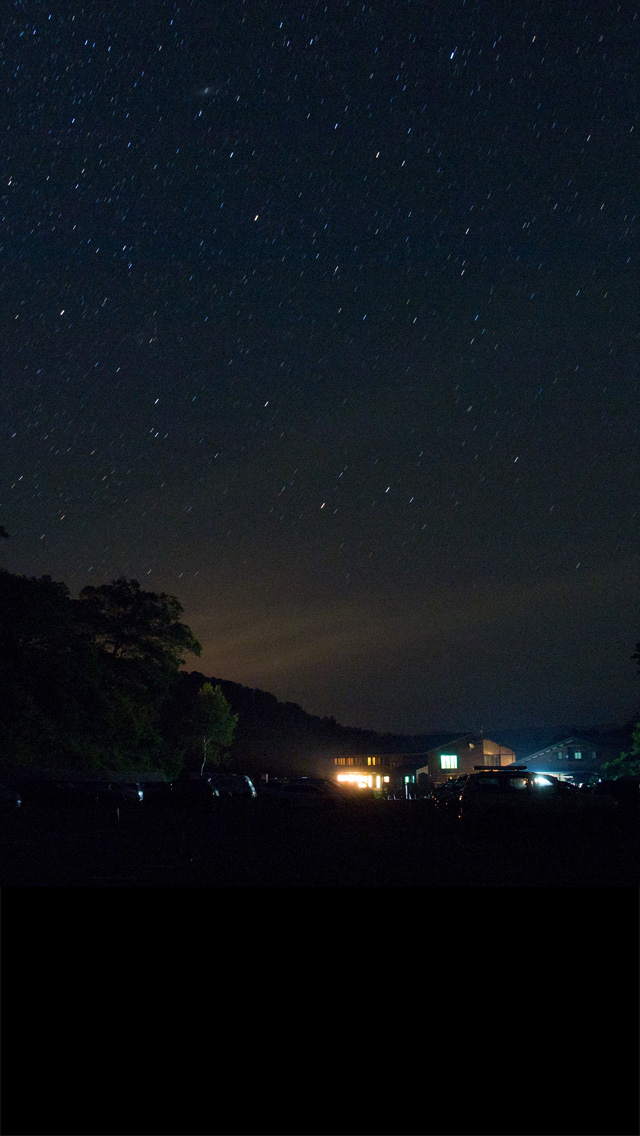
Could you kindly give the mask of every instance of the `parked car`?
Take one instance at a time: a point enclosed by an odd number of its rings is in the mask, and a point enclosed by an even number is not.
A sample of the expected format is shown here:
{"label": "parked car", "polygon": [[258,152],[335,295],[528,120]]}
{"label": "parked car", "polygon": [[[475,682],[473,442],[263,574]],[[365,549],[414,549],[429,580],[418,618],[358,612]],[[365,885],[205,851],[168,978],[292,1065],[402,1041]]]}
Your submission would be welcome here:
{"label": "parked car", "polygon": [[437,807],[449,811],[458,811],[460,806],[460,801],[462,790],[468,775],[462,775],[456,778],[452,778],[443,784],[435,788],[430,795],[430,798]]}
{"label": "parked car", "polygon": [[617,804],[621,816],[637,817],[640,807],[640,779],[632,777],[623,777],[615,780],[601,780],[589,786],[584,786],[582,791],[587,794],[592,802],[605,798],[614,800]]}
{"label": "parked car", "polygon": [[211,784],[209,778],[196,778],[180,779],[164,784],[148,797],[145,803],[147,808],[155,809],[182,810],[201,810],[215,807],[220,798],[217,788]]}
{"label": "parked car", "polygon": [[116,806],[124,804],[140,804],[144,794],[142,785],[137,782],[126,782],[88,779],[81,777],[61,780],[53,777],[26,777],[22,783],[21,794],[26,806],[38,804],[43,806],[74,807],[96,804],[106,804]]}
{"label": "parked car", "polygon": [[365,790],[350,791],[343,789],[331,781],[320,778],[301,777],[296,779],[280,782],[274,793],[269,795],[276,803],[283,806],[306,807],[314,808],[323,807],[331,809],[348,805],[349,801]]}
{"label": "parked car", "polygon": [[3,811],[12,811],[22,806],[22,795],[20,791],[14,787],[4,783],[0,783],[0,809]]}
{"label": "parked car", "polygon": [[611,797],[588,797],[572,784],[548,775],[537,774],[521,767],[483,769],[468,776],[461,793],[459,817],[466,823],[501,823],[528,820],[570,820],[611,814],[617,806]]}
{"label": "parked car", "polygon": [[77,804],[78,797],[71,782],[54,779],[50,777],[25,777],[21,785],[21,795],[23,804],[27,809],[33,806],[54,807],[73,806]]}
{"label": "parked car", "polygon": [[257,794],[255,786],[252,780],[246,775],[226,773],[217,773],[207,777],[208,782],[216,788],[220,797],[228,797],[248,799],[252,799],[256,798]]}
{"label": "parked car", "polygon": [[138,804],[143,800],[144,792],[142,787],[139,783],[133,782],[129,783],[108,781],[78,781],[70,784],[70,789],[78,798],[100,804],[105,804],[117,806],[124,804]]}

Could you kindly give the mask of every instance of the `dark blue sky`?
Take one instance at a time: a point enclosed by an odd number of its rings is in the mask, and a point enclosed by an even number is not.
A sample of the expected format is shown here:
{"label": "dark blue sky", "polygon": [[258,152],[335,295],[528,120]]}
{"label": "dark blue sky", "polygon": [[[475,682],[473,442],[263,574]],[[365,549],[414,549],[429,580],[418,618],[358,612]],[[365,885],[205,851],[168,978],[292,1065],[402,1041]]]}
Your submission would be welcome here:
{"label": "dark blue sky", "polygon": [[10,533],[3,560],[12,571],[64,580],[73,591],[123,575],[178,596],[205,651],[190,667],[265,690],[347,724],[401,731],[627,721],[638,709],[638,676],[630,656],[638,639],[638,136],[637,6],[588,3],[274,3],[134,3],[11,3],[0,54],[2,140],[0,295],[2,318],[0,521]]}

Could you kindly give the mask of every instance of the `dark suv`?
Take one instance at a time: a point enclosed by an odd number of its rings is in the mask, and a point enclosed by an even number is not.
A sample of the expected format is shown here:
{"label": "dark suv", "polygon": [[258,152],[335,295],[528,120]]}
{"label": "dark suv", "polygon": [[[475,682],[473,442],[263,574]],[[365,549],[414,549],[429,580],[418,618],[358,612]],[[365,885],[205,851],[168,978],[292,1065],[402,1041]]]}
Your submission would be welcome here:
{"label": "dark suv", "polygon": [[462,789],[460,800],[460,816],[463,821],[476,823],[513,822],[524,820],[569,819],[585,813],[585,803],[588,799],[576,786],[546,774],[537,774],[520,765],[503,768],[475,767],[476,771],[468,777]]}

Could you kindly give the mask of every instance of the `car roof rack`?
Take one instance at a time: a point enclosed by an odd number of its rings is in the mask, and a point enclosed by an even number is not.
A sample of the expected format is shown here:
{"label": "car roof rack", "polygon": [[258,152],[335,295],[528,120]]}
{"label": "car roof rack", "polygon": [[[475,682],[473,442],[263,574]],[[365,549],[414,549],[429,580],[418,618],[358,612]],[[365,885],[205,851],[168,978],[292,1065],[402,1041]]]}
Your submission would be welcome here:
{"label": "car roof rack", "polygon": [[489,772],[518,772],[527,771],[527,767],[523,766],[511,765],[506,767],[502,766],[495,767],[480,765],[474,765],[474,770]]}

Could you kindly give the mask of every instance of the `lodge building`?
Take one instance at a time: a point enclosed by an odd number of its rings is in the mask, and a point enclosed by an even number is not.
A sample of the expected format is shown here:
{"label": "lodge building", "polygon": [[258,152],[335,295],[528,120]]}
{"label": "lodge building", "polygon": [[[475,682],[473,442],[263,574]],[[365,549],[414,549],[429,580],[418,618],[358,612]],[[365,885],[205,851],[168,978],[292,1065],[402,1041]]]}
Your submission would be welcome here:
{"label": "lodge building", "polygon": [[507,766],[515,760],[515,753],[512,749],[486,738],[480,733],[471,733],[452,739],[450,734],[441,744],[421,753],[366,754],[333,757],[333,768],[325,770],[325,774],[341,783],[366,785],[375,790],[400,789],[404,786],[413,784],[434,787],[454,777],[473,772],[474,766]]}
{"label": "lodge building", "polygon": [[516,755],[513,750],[478,733],[469,733],[430,750],[425,754],[427,760],[416,770],[418,781],[422,776],[436,786],[442,784],[451,778],[473,773],[476,766],[502,767],[513,763]]}

